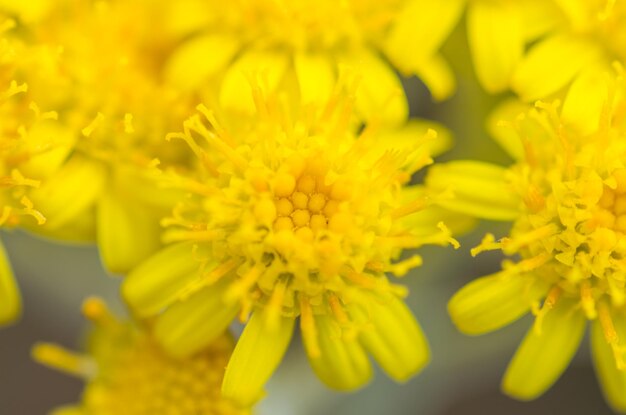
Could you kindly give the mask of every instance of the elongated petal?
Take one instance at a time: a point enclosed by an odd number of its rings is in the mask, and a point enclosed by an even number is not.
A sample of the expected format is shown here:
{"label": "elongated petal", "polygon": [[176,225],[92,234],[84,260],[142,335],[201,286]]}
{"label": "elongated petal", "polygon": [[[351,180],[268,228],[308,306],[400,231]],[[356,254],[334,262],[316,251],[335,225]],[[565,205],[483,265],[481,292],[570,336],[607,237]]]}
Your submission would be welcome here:
{"label": "elongated petal", "polygon": [[608,98],[608,88],[605,72],[599,69],[592,68],[581,73],[572,84],[569,90],[563,105],[562,116],[564,121],[578,129],[584,135],[590,134],[598,130],[602,114],[605,109],[604,106]]}
{"label": "elongated petal", "polygon": [[302,52],[295,55],[294,61],[301,97],[303,103],[316,102],[325,102],[331,94],[335,82],[336,74],[336,69],[333,63],[326,55]]}
{"label": "elongated petal", "polygon": [[207,346],[224,332],[236,316],[239,307],[237,303],[224,303],[224,292],[229,285],[227,278],[211,286],[203,288],[189,297],[175,303],[162,313],[155,322],[154,331],[155,338],[170,355],[177,357],[186,357]]}
{"label": "elongated petal", "polygon": [[0,241],[0,326],[13,322],[21,315],[21,298],[7,254],[2,243]]}
{"label": "elongated petal", "polygon": [[586,41],[563,35],[557,35],[540,42],[534,46],[520,63],[512,78],[512,88],[525,101],[532,101],[546,97],[564,87],[585,66],[599,58],[599,51],[596,46]]}
{"label": "elongated petal", "polygon": [[281,318],[279,324],[274,328],[268,331],[267,320],[261,311],[253,313],[238,341],[225,372],[222,388],[223,395],[244,406],[251,405],[262,397],[264,386],[279,365],[290,343],[293,332],[295,319],[289,318]]}
{"label": "elongated petal", "polygon": [[404,122],[408,116],[408,103],[400,80],[390,65],[384,61],[382,57],[367,49],[361,49],[345,56],[343,62],[353,69],[360,78],[360,82],[356,91],[356,107],[360,114],[367,119],[376,119],[388,124],[399,124]]}
{"label": "elongated petal", "polygon": [[365,328],[358,337],[369,353],[371,353],[386,373],[395,380],[402,382],[409,379],[420,371],[428,362],[430,358],[429,346],[420,326],[409,309],[403,302],[392,296],[381,299],[373,298],[368,302],[368,310],[358,310],[360,320],[371,325]]}
{"label": "elongated petal", "polygon": [[426,59],[435,54],[459,20],[465,4],[466,0],[440,0],[436,1],[424,0],[414,0],[407,2],[391,29],[386,42],[386,50],[390,58],[401,71],[410,73],[416,68],[420,67]]}
{"label": "elongated petal", "polygon": [[37,208],[47,219],[45,226],[51,229],[55,229],[65,225],[94,205],[101,193],[107,178],[107,173],[105,167],[99,163],[91,161],[79,156],[74,156],[53,176],[48,179],[38,188],[33,190],[32,195],[33,202]]}
{"label": "elongated petal", "polygon": [[496,108],[489,116],[487,123],[487,128],[493,139],[515,160],[522,160],[525,156],[522,139],[520,137],[518,132],[514,126],[521,114],[525,114],[529,110],[528,105],[516,99],[511,99],[505,101]]}
{"label": "elongated petal", "polygon": [[477,335],[489,332],[502,327],[516,320],[529,311],[533,302],[538,300],[547,292],[547,288],[533,281],[533,277],[529,275],[510,275],[495,274],[476,279],[463,287],[453,296],[448,304],[448,310],[453,321],[459,330],[466,334]]}
{"label": "elongated petal", "polygon": [[220,103],[226,108],[243,112],[248,114],[253,112],[255,108],[252,93],[251,82],[256,82],[259,78],[272,91],[282,79],[284,73],[287,67],[288,61],[285,54],[254,50],[249,50],[239,57],[235,62],[231,64],[222,82],[220,94]]}
{"label": "elongated petal", "polygon": [[573,302],[562,299],[543,317],[541,326],[535,326],[530,329],[514,356],[507,370],[502,383],[502,388],[504,392],[518,399],[527,400],[535,399],[546,391],[560,376],[566,368],[578,348],[586,327],[586,319],[582,311],[576,309]]}
{"label": "elongated petal", "polygon": [[479,80],[486,90],[492,93],[499,92],[507,88],[513,71],[522,56],[524,43],[521,18],[514,5],[503,2],[478,1],[471,3],[468,7],[468,40],[477,76]]}
{"label": "elongated petal", "polygon": [[315,322],[320,352],[319,356],[308,355],[310,364],[319,378],[328,386],[336,390],[347,391],[355,390],[367,384],[372,376],[372,369],[368,356],[356,337],[346,337],[337,323],[326,315],[315,316]]}
{"label": "elongated petal", "polygon": [[158,250],[161,245],[160,240],[161,229],[158,218],[151,214],[148,209],[137,204],[114,191],[108,191],[103,194],[99,200],[97,210],[98,232],[98,245],[103,263],[110,272],[124,274],[128,272],[142,261]]}
{"label": "elongated petal", "polygon": [[[592,323],[591,343],[595,369],[604,394],[607,400],[614,409],[618,412],[626,412],[626,370],[618,370],[612,347],[607,341],[600,322],[597,320]],[[613,313],[612,318],[617,335],[621,342],[626,341],[626,319],[622,313]]]}
{"label": "elongated petal", "polygon": [[454,92],[456,88],[456,80],[452,69],[444,57],[439,54],[434,54],[418,65],[414,66],[412,73],[419,77],[429,90],[434,100],[441,101],[450,97]]}
{"label": "elongated petal", "polygon": [[122,292],[123,296],[138,317],[145,317],[156,314],[173,301],[178,293],[190,283],[198,277],[200,264],[193,257],[193,243],[179,243],[161,250],[141,264],[126,277],[122,285]]}
{"label": "elongated petal", "polygon": [[195,37],[180,46],[171,56],[165,68],[165,76],[168,81],[179,87],[186,89],[191,89],[197,87],[204,81],[219,71],[223,70],[233,58],[239,47],[239,42],[233,37],[223,34],[210,34]]}
{"label": "elongated petal", "polygon": [[513,220],[519,216],[519,206],[520,200],[506,180],[506,169],[492,164],[474,161],[456,161],[448,163],[435,165],[429,171],[426,181],[427,187],[439,192],[451,191],[453,196],[448,199],[443,199],[438,202],[444,208],[482,218],[496,220]]}

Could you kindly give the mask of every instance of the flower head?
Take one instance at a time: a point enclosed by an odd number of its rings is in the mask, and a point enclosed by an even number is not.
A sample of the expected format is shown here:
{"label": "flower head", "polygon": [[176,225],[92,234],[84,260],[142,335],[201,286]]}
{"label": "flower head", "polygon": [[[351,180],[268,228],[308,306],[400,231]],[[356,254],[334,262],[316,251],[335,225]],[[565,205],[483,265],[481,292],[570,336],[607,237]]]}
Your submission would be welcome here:
{"label": "flower head", "polygon": [[400,259],[403,249],[429,244],[456,243],[438,218],[438,213],[427,209],[429,200],[418,186],[409,185],[412,174],[431,161],[430,152],[443,144],[429,124],[416,121],[400,129],[384,130],[374,122],[357,133],[348,86],[340,84],[326,105],[290,107],[280,97],[255,86],[256,116],[226,124],[217,121],[217,115],[203,106],[185,124],[184,132],[169,137],[186,140],[200,162],[199,177],[178,179],[191,194],[164,223],[169,227],[165,238],[177,242],[154,256],[130,273],[122,287],[126,299],[139,317],[156,315],[155,335],[169,352],[181,356],[203,347],[238,315],[247,324],[228,367],[224,384],[224,393],[246,403],[257,399],[260,388],[277,366],[288,345],[297,316],[311,364],[319,376],[331,387],[350,390],[365,384],[372,373],[366,351],[372,354],[392,377],[402,381],[417,372],[428,360],[427,346],[419,328],[407,307],[398,299],[406,290],[387,281],[386,272],[402,275],[422,262],[418,255]]}
{"label": "flower head", "polygon": [[[626,343],[626,287],[623,275],[626,264],[626,123],[624,117],[624,93],[621,76],[616,81],[604,73],[598,75],[593,87],[588,89],[571,89],[561,110],[559,103],[537,103],[536,108],[526,109],[521,103],[510,103],[498,112],[497,137],[518,161],[508,169],[477,162],[455,162],[433,168],[427,181],[435,190],[450,185],[457,198],[443,202],[449,208],[491,219],[514,221],[510,236],[497,240],[489,234],[472,253],[496,249],[519,259],[503,261],[502,271],[480,278],[461,289],[450,301],[449,310],[453,320],[462,331],[472,334],[481,334],[508,324],[531,310],[536,316],[535,322],[513,359],[504,378],[503,387],[506,392],[521,399],[532,399],[544,392],[560,375],[569,363],[583,336],[586,319],[593,323],[592,343],[596,366],[607,397],[617,409],[626,410],[624,387],[626,380],[625,349]],[[573,114],[587,114],[583,121],[574,119]]]}
{"label": "flower head", "polygon": [[40,107],[57,109],[60,130],[50,134],[55,146],[54,157],[50,156],[33,169],[34,177],[47,179],[41,187],[32,192],[32,199],[48,219],[45,226],[31,230],[60,239],[90,241],[97,239],[105,265],[113,272],[124,272],[160,247],[158,218],[171,209],[171,198],[155,185],[154,164],[184,165],[188,160],[176,145],[165,145],[164,135],[180,124],[192,109],[192,96],[167,85],[162,79],[163,63],[173,41],[154,28],[162,27],[164,2],[134,1],[63,1],[55,2],[44,0],[30,7],[11,6],[0,3],[0,9],[8,7],[21,17],[24,13],[38,17],[22,19],[12,37],[29,50],[16,63],[16,73],[27,82],[32,92],[32,98]]}
{"label": "flower head", "polygon": [[58,409],[54,414],[95,415],[107,415],[115,413],[137,415],[176,413],[188,415],[242,415],[250,413],[249,409],[237,407],[221,396],[220,387],[224,367],[232,350],[233,341],[226,333],[217,338],[209,348],[185,359],[173,359],[163,352],[147,332],[133,324],[119,321],[108,312],[104,304],[96,299],[88,299],[84,307],[84,313],[96,326],[90,336],[87,354],[74,353],[54,344],[40,343],[33,348],[33,356],[39,362],[83,379],[87,382],[81,403],[77,405]]}
{"label": "flower head", "polygon": [[[461,11],[460,2],[455,0],[443,2],[459,4],[459,7],[445,8],[423,0],[353,0],[338,2],[330,0],[317,1],[307,0],[288,1],[238,0],[226,4],[215,1],[198,3],[191,0],[173,6],[171,22],[175,31],[188,39],[169,59],[165,76],[174,83],[191,89],[207,84],[205,100],[218,98],[221,105],[248,113],[254,112],[254,104],[250,98],[248,77],[251,71],[264,70],[271,87],[291,84],[304,101],[323,101],[331,91],[339,72],[339,65],[349,65],[359,69],[364,81],[356,100],[357,112],[364,119],[373,114],[383,115],[387,122],[402,123],[407,117],[407,102],[394,68],[407,75],[418,75],[427,83],[436,97],[445,98],[454,90],[452,73],[437,51],[454,26]],[[191,10],[205,19],[190,18]],[[219,97],[212,96],[217,86]]]}

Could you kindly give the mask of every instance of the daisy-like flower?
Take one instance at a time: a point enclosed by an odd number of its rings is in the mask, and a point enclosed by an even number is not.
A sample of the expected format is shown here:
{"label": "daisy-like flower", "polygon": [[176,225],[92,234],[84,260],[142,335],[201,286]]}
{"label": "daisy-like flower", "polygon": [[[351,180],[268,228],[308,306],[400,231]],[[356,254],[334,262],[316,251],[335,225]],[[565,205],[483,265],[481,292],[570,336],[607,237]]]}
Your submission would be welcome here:
{"label": "daisy-like flower", "polygon": [[[543,14],[543,21],[551,28],[524,55],[514,73],[511,82],[513,90],[525,101],[531,101],[548,97],[568,86],[570,82],[589,71],[595,71],[597,65],[609,69],[613,61],[626,62],[626,2],[619,0],[559,0],[554,2],[559,7]],[[552,2],[545,1],[545,9],[549,7]]]}
{"label": "daisy-like flower", "polygon": [[234,346],[232,338],[226,334],[221,335],[206,350],[184,359],[174,359],[165,354],[146,331],[129,322],[122,322],[110,313],[102,301],[94,298],[84,302],[83,313],[96,325],[90,335],[86,353],[76,353],[54,344],[40,343],[33,348],[33,357],[43,364],[83,379],[86,383],[81,403],[56,409],[53,415],[109,415],[114,414],[137,415],[169,414],[192,415],[241,415],[250,414],[249,408],[240,408],[221,396],[220,388],[224,367]]}
{"label": "daisy-like flower", "polygon": [[154,335],[172,355],[183,356],[205,347],[238,316],[246,325],[228,365],[223,386],[224,393],[242,403],[257,401],[264,383],[277,367],[290,342],[298,317],[304,343],[312,368],[327,385],[340,390],[352,390],[365,384],[372,375],[368,354],[372,355],[392,378],[402,382],[418,372],[428,361],[428,346],[420,328],[401,298],[406,290],[387,281],[386,272],[400,276],[421,263],[419,255],[399,259],[403,249],[429,244],[454,244],[437,211],[425,209],[430,202],[419,187],[408,184],[413,173],[431,162],[431,150],[441,150],[446,143],[426,122],[414,121],[399,129],[384,129],[374,121],[357,135],[351,96],[346,85],[338,87],[325,105],[290,106],[280,97],[254,86],[256,114],[247,120],[238,117],[218,123],[216,114],[203,106],[184,124],[184,132],[169,137],[186,140],[203,167],[196,178],[179,179],[190,195],[164,223],[169,226],[166,238],[178,242],[156,254],[128,275],[123,284],[123,295],[139,318],[155,316]]}
{"label": "daisy-like flower", "polygon": [[0,8],[7,7],[22,18],[13,35],[15,40],[26,45],[30,51],[17,62],[17,73],[28,82],[35,102],[42,108],[55,108],[65,131],[55,137],[57,151],[56,158],[41,166],[35,177],[48,177],[40,188],[32,192],[32,199],[49,220],[45,226],[32,230],[55,238],[83,241],[97,240],[104,263],[110,271],[123,273],[160,247],[158,219],[171,210],[171,198],[154,184],[154,164],[159,161],[166,165],[187,163],[180,150],[185,146],[164,146],[166,133],[177,127],[193,109],[190,94],[182,94],[162,82],[163,61],[170,51],[172,41],[164,37],[158,29],[166,17],[162,14],[164,2],[143,1],[44,0],[37,2],[0,2]]}
{"label": "daisy-like flower", "polygon": [[516,259],[504,260],[501,271],[471,282],[454,295],[449,304],[451,317],[461,331],[475,335],[492,331],[508,324],[531,311],[537,317],[509,365],[502,386],[507,394],[523,400],[537,398],[555,382],[568,365],[583,336],[587,320],[592,324],[591,342],[596,369],[608,401],[618,410],[626,412],[626,287],[624,273],[626,261],[626,105],[621,77],[616,81],[604,73],[598,73],[590,88],[571,88],[561,108],[558,103],[538,103],[533,110],[518,102],[509,102],[494,115],[491,127],[498,139],[517,161],[510,169],[474,161],[460,161],[433,167],[426,183],[438,191],[447,188],[455,194],[454,198],[441,202],[448,208],[488,219],[514,221],[509,236],[497,240],[489,234],[471,254],[497,249]]}
{"label": "daisy-like flower", "polygon": [[[173,83],[195,89],[204,84],[209,85],[204,101],[218,100],[221,106],[252,113],[254,109],[247,77],[250,71],[265,70],[269,85],[273,88],[282,84],[294,85],[303,101],[324,100],[332,89],[338,74],[338,65],[351,65],[360,72],[363,80],[356,103],[358,113],[366,118],[375,113],[390,122],[404,122],[409,108],[394,68],[405,75],[417,75],[427,84],[435,98],[444,99],[454,91],[454,78],[447,64],[437,52],[456,22],[461,9],[440,7],[439,3],[460,3],[455,0],[432,2],[425,0],[351,0],[338,2],[331,0],[239,0],[227,2],[187,0],[172,4],[172,30],[189,39],[169,59],[166,75]],[[213,97],[216,84],[219,89],[218,96]]]}

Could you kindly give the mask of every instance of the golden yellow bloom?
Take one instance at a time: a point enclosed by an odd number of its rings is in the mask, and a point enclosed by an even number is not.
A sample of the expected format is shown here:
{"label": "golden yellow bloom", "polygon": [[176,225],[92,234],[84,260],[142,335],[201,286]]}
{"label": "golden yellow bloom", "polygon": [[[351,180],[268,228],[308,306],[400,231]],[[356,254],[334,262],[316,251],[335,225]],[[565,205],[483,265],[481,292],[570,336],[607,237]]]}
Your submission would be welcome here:
{"label": "golden yellow bloom", "polygon": [[39,362],[83,379],[87,382],[81,404],[57,409],[54,415],[109,415],[113,414],[136,415],[172,414],[189,415],[243,415],[251,413],[249,409],[237,407],[221,396],[220,387],[224,368],[233,349],[233,341],[229,335],[223,333],[206,350],[184,359],[174,359],[164,354],[148,333],[134,324],[120,321],[110,314],[103,303],[96,299],[90,299],[85,302],[83,313],[96,325],[89,339],[87,354],[74,353],[54,344],[40,343],[33,348],[33,356]]}
{"label": "golden yellow bloom", "polygon": [[162,83],[163,62],[170,51],[172,41],[161,35],[163,2],[137,0],[129,1],[71,1],[63,0],[0,4],[24,18],[14,32],[14,39],[28,47],[28,53],[16,62],[16,71],[30,86],[33,99],[42,109],[56,108],[62,130],[54,134],[56,153],[33,168],[33,178],[48,178],[40,188],[32,192],[32,199],[48,219],[46,226],[33,230],[57,238],[82,241],[97,239],[105,265],[113,272],[124,272],[160,247],[158,219],[171,209],[171,198],[154,184],[154,165],[158,160],[167,165],[186,162],[178,147],[169,145],[164,151],[165,134],[180,124],[193,108],[189,94],[184,95]]}
{"label": "golden yellow bloom", "polygon": [[428,348],[418,324],[400,298],[406,290],[389,282],[385,272],[400,276],[421,263],[419,255],[399,259],[402,250],[428,244],[454,244],[437,210],[424,209],[430,202],[419,187],[408,185],[412,174],[431,161],[431,150],[440,151],[446,144],[445,135],[438,138],[432,123],[413,121],[401,128],[384,129],[374,121],[357,135],[352,101],[345,85],[338,87],[325,105],[286,106],[282,97],[254,87],[256,114],[248,119],[236,118],[221,124],[213,111],[203,107],[184,124],[184,133],[169,136],[186,140],[203,167],[196,178],[178,179],[191,194],[164,223],[170,227],[165,236],[176,243],[156,254],[130,273],[123,285],[123,295],[138,317],[155,316],[155,336],[173,355],[186,355],[211,342],[237,316],[247,324],[226,371],[223,392],[244,404],[258,400],[261,388],[280,362],[289,343],[298,317],[310,363],[321,379],[334,389],[349,390],[365,385],[371,375],[369,352],[390,376],[402,382],[419,371],[428,361]]}
{"label": "golden yellow bloom", "polygon": [[[447,208],[489,219],[514,221],[510,236],[497,240],[490,234],[472,251],[474,255],[486,250],[500,249],[503,253],[520,259],[504,261],[500,272],[480,278],[461,289],[450,301],[449,310],[453,320],[460,330],[469,334],[481,334],[502,327],[530,311],[536,316],[535,323],[520,346],[507,371],[502,385],[505,392],[520,399],[532,399],[540,395],[554,383],[569,363],[583,336],[587,319],[592,322],[592,348],[598,374],[608,400],[617,410],[626,411],[626,281],[623,276],[626,265],[626,104],[621,69],[617,82],[605,73],[598,72],[587,88],[571,88],[561,109],[558,103],[538,103],[533,110],[518,102],[509,102],[494,117],[491,127],[497,138],[517,161],[508,169],[475,161],[460,161],[433,167],[426,182],[436,190],[450,189],[457,197],[442,202]],[[575,116],[587,116],[582,121]]]}
{"label": "golden yellow bloom", "polygon": [[[304,101],[324,100],[332,89],[341,65],[353,66],[364,79],[356,100],[357,112],[363,117],[384,113],[384,119],[391,122],[403,122],[407,116],[407,102],[394,68],[406,75],[417,75],[427,84],[436,98],[443,99],[454,91],[454,78],[444,59],[438,54],[438,50],[457,21],[461,8],[445,8],[437,3],[461,3],[456,0],[433,2],[425,0],[351,0],[338,2],[331,0],[238,0],[229,2],[186,0],[172,4],[171,30],[189,39],[169,58],[166,75],[172,82],[183,87],[192,88],[208,85],[204,101],[218,99],[221,106],[254,113],[254,104],[251,99],[248,78],[251,71],[264,70],[269,86],[292,85]],[[213,97],[216,84],[219,88],[219,96]]]}
{"label": "golden yellow bloom", "polygon": [[531,101],[548,97],[568,86],[571,81],[590,71],[595,71],[597,66],[608,68],[616,60],[624,64],[626,60],[626,5],[624,1],[618,0],[557,0],[545,2],[543,20],[550,25],[550,30],[525,53],[512,77],[512,88],[523,100]]}

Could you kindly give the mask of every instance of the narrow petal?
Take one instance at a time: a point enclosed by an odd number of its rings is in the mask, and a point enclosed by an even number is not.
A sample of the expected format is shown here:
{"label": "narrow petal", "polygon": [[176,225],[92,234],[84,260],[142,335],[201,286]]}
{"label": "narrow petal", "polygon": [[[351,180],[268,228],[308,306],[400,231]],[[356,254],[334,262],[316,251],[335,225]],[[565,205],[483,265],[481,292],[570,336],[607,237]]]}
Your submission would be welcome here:
{"label": "narrow petal", "polygon": [[[599,321],[597,320],[592,323],[591,343],[595,369],[604,394],[606,399],[615,410],[622,413],[626,412],[626,370],[620,370],[618,369],[612,347],[607,341],[602,327]],[[613,313],[612,318],[614,327],[618,337],[623,343],[626,339],[626,319],[622,313]]]}
{"label": "narrow petal", "polygon": [[161,245],[160,240],[161,228],[158,218],[151,214],[149,209],[123,197],[124,196],[112,190],[104,193],[98,202],[97,211],[98,230],[97,235],[100,254],[105,267],[112,273],[125,274],[141,262],[157,251]]}
{"label": "narrow petal", "polygon": [[532,275],[510,275],[494,274],[476,279],[463,287],[453,296],[448,304],[448,310],[452,320],[459,330],[466,334],[477,335],[493,331],[511,323],[519,318],[530,310],[532,304],[546,294],[548,288],[536,282]]}
{"label": "narrow petal", "polygon": [[3,245],[0,240],[0,326],[8,324],[16,320],[20,316],[22,307],[21,304],[21,296],[14,277],[10,263]]}
{"label": "narrow petal", "polygon": [[597,131],[600,126],[600,122],[609,94],[606,75],[604,71],[594,68],[581,72],[569,89],[563,105],[562,116],[564,121],[578,130],[581,134],[586,135]]}
{"label": "narrow petal", "polygon": [[372,368],[368,357],[363,347],[355,336],[350,337],[345,334],[336,322],[329,317],[324,315],[315,316],[315,324],[318,336],[317,336],[320,352],[318,356],[308,355],[309,361],[317,376],[328,386],[334,389],[344,391],[350,391],[358,389],[368,383],[372,376]]}
{"label": "narrow petal", "polygon": [[392,27],[386,41],[386,51],[392,61],[402,72],[410,72],[419,67],[429,58],[436,53],[458,22],[466,2],[465,0],[440,0],[436,1],[424,0],[414,0],[407,3]]}
{"label": "narrow petal", "polygon": [[426,180],[427,187],[435,191],[443,192],[448,191],[452,192],[452,197],[447,199],[443,198],[438,202],[442,207],[454,211],[486,219],[507,221],[516,219],[519,215],[519,198],[508,183],[506,178],[507,170],[499,166],[487,163],[475,161],[455,161],[430,167]]}
{"label": "narrow petal", "polygon": [[295,69],[300,90],[300,95],[303,103],[316,102],[325,102],[330,96],[334,86],[336,77],[334,64],[330,61],[326,55],[302,52],[296,54],[294,58]]}
{"label": "narrow petal", "polygon": [[154,327],[154,337],[169,354],[176,357],[186,357],[207,346],[224,332],[237,315],[240,306],[236,303],[224,303],[224,294],[230,282],[227,278],[213,285],[202,288],[197,292],[175,303],[157,317]]}
{"label": "narrow petal", "polygon": [[380,56],[368,49],[362,49],[346,56],[342,62],[354,70],[356,75],[360,77],[360,82],[356,91],[356,107],[361,116],[369,120],[373,119],[381,121],[386,124],[400,124],[405,122],[408,116],[408,103],[400,80],[390,65]]}
{"label": "narrow petal", "polygon": [[512,78],[512,88],[523,100],[528,102],[547,97],[562,88],[573,79],[581,69],[599,58],[599,51],[596,46],[584,40],[562,35],[556,35],[539,43],[532,48],[518,66]]}
{"label": "narrow petal", "polygon": [[193,243],[177,243],[161,250],[134,269],[125,279],[122,285],[122,292],[123,296],[138,317],[146,317],[156,314],[173,301],[184,288],[198,277],[200,264],[193,256]]}
{"label": "narrow petal", "polygon": [[373,356],[388,375],[395,380],[402,382],[406,381],[423,369],[430,359],[429,346],[420,326],[407,306],[400,300],[391,295],[382,299],[371,298],[368,302],[368,309],[356,310],[358,319],[366,324],[370,323],[359,333],[359,338],[366,349]]}
{"label": "narrow petal", "polygon": [[515,354],[505,374],[502,384],[503,391],[513,397],[523,400],[532,400],[544,393],[557,380],[567,367],[581,342],[586,326],[586,319],[583,312],[577,309],[573,303],[562,298],[543,318],[540,326],[536,325],[531,328]]}
{"label": "narrow petal", "polygon": [[487,122],[487,129],[492,137],[500,146],[504,150],[515,160],[521,160],[525,157],[525,153],[522,140],[514,125],[521,115],[529,111],[529,106],[516,99],[511,99],[505,101],[496,108],[489,116]]}
{"label": "narrow petal", "polygon": [[263,388],[280,363],[290,343],[293,332],[295,319],[291,318],[281,318],[279,325],[270,331],[267,326],[267,319],[260,310],[253,313],[236,345],[227,367],[222,385],[222,392],[224,396],[244,406],[249,406],[261,398],[263,394]]}
{"label": "narrow petal", "polygon": [[48,179],[38,188],[34,189],[31,195],[33,202],[37,208],[47,219],[45,226],[51,229],[55,229],[66,225],[88,209],[94,206],[97,199],[100,195],[107,179],[107,173],[105,167],[100,163],[88,160],[79,156],[73,156],[56,174]]}
{"label": "narrow petal", "polygon": [[262,51],[248,50],[239,57],[235,62],[231,64],[222,82],[220,93],[220,103],[226,108],[236,110],[245,113],[253,113],[255,109],[252,93],[251,82],[255,82],[259,79],[272,91],[282,79],[288,63],[287,57],[281,53],[275,53],[268,51]]}
{"label": "narrow petal", "polygon": [[507,89],[513,72],[523,53],[524,42],[521,17],[513,4],[497,2],[478,1],[471,3],[468,7],[468,39],[471,52],[478,79],[487,91],[494,93]]}
{"label": "narrow petal", "polygon": [[233,58],[239,48],[239,41],[233,37],[225,34],[208,34],[195,37],[180,46],[171,56],[165,67],[164,72],[166,80],[183,89],[192,89],[199,86],[211,76],[224,69]]}
{"label": "narrow petal", "polygon": [[444,57],[439,54],[434,54],[415,67],[412,72],[419,77],[429,90],[434,100],[441,101],[450,97],[454,92],[456,88],[456,81],[454,73],[452,69]]}

